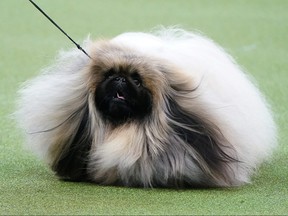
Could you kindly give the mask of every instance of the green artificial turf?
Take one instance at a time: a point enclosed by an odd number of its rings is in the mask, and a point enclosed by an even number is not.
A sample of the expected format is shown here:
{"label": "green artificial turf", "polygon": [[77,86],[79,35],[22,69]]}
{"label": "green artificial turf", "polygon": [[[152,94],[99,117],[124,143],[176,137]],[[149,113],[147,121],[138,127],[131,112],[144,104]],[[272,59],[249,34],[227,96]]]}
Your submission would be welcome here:
{"label": "green artificial turf", "polygon": [[14,111],[17,90],[20,83],[36,75],[40,68],[50,63],[59,49],[74,46],[26,0],[0,0],[0,7],[0,198],[0,214],[36,215],[53,214],[69,215],[74,214],[135,214],[170,214],[202,214],[257,215],[288,214],[288,139],[288,108],[288,12],[288,1],[284,0],[196,0],[98,0],[61,0],[34,0],[40,5],[77,41],[81,42],[90,32],[92,38],[111,37],[125,31],[147,31],[158,25],[180,25],[188,30],[196,29],[204,33],[226,48],[247,71],[254,76],[260,88],[266,95],[273,108],[279,128],[279,146],[271,162],[264,165],[253,179],[253,184],[238,188],[226,189],[192,189],[184,190],[162,189],[136,189],[117,187],[100,186],[82,183],[63,182],[56,179],[51,171],[33,155],[23,149],[23,138],[9,114]]}

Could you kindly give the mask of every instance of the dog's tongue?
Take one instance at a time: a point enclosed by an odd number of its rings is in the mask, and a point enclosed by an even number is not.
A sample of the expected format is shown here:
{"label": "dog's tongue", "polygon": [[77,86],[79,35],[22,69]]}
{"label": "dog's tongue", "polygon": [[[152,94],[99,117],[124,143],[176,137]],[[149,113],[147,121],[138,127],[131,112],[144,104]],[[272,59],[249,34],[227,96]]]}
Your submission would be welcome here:
{"label": "dog's tongue", "polygon": [[125,97],[122,95],[118,93],[120,92],[117,92],[117,98],[123,100],[125,100]]}

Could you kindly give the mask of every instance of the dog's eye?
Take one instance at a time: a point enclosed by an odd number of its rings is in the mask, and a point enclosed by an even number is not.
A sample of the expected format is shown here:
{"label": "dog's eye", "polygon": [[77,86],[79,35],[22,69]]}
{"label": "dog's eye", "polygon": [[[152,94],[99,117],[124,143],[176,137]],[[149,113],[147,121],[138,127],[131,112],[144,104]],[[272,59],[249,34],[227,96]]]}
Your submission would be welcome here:
{"label": "dog's eye", "polygon": [[138,73],[134,73],[134,75],[133,73],[131,77],[135,85],[139,87],[140,85],[141,87],[142,82],[140,77]]}
{"label": "dog's eye", "polygon": [[135,85],[139,87],[141,85],[141,81],[137,78],[133,78],[133,81]]}
{"label": "dog's eye", "polygon": [[110,79],[114,76],[114,72],[111,70],[107,72],[106,72],[104,76],[105,76],[105,79]]}

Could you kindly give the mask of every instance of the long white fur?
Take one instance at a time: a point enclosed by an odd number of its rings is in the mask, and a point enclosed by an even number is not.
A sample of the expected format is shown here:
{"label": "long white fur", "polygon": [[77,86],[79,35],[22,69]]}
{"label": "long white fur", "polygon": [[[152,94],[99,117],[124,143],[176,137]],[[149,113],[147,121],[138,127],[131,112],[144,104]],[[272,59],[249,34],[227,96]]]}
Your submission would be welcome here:
{"label": "long white fur", "polygon": [[[192,87],[197,87],[196,96],[191,100],[178,100],[181,106],[196,113],[200,117],[208,120],[218,127],[229,143],[233,145],[238,160],[243,162],[231,167],[235,174],[232,185],[237,185],[249,182],[251,175],[254,171],[264,160],[269,158],[277,142],[276,133],[276,127],[268,105],[264,97],[250,79],[226,52],[212,41],[203,36],[179,29],[163,29],[151,34],[145,33],[124,33],[112,39],[111,43],[128,47],[148,57],[162,60],[176,66],[181,75],[173,74],[169,78],[170,83],[185,83]],[[18,104],[17,118],[21,126],[25,130],[28,144],[40,157],[51,163],[54,159],[49,153],[48,149],[59,137],[59,132],[40,133],[42,131],[49,130],[62,123],[64,116],[71,112],[72,108],[79,107],[93,99],[85,94],[90,91],[87,86],[87,76],[85,68],[88,66],[89,58],[75,49],[60,54],[54,66],[44,69],[41,75],[25,84],[20,91],[20,98]],[[93,145],[91,156],[96,157],[101,156],[100,164],[104,167],[112,167],[117,164],[123,164],[132,163],[139,158],[134,148],[141,148],[136,142],[134,146],[129,146],[129,139],[137,140],[137,136],[142,137],[134,126],[127,134],[125,128],[119,129],[114,135],[109,137],[105,144],[93,153]],[[94,122],[99,130],[98,134],[105,131],[105,125],[98,122]],[[84,49],[91,51],[92,43],[89,38],[84,44]],[[112,140],[118,138],[117,133],[122,133],[121,140]],[[63,131],[63,137],[68,136],[69,132]],[[95,137],[95,142],[103,137]],[[131,134],[131,130],[135,130],[135,135]],[[94,117],[97,118],[97,113],[93,113]]]}
{"label": "long white fur", "polygon": [[277,140],[276,135],[276,127],[267,103],[264,97],[252,82],[248,76],[223,49],[210,40],[198,34],[194,34],[180,29],[170,29],[162,31],[156,32],[155,36],[142,33],[129,33],[123,34],[113,39],[114,42],[128,46],[146,54],[167,60],[177,66],[183,74],[181,74],[180,78],[186,77],[185,82],[189,81],[194,82],[189,85],[194,86],[200,83],[198,91],[199,96],[190,101],[183,101],[185,107],[191,107],[191,110],[204,118],[208,119],[218,126],[226,139],[231,143],[236,150],[239,161],[245,161],[244,165],[237,168],[240,169],[236,178],[241,182],[248,182],[251,174],[255,168],[271,155],[272,151],[275,146]]}

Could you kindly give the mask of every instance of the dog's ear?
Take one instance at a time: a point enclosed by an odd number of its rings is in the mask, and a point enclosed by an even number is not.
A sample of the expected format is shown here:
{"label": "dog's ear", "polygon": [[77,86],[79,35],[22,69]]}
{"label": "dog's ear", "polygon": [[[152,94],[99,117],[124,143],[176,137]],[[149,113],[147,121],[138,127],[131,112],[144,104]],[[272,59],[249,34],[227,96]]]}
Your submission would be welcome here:
{"label": "dog's ear", "polygon": [[223,141],[225,139],[218,128],[214,125],[206,121],[195,115],[184,110],[175,100],[170,97],[167,101],[169,109],[167,115],[170,119],[169,123],[174,132],[172,136],[177,136],[175,140],[182,140],[182,142],[186,144],[186,146],[194,152],[194,156],[193,160],[197,165],[204,173],[209,175],[216,180],[226,181],[225,176],[225,168],[229,162],[235,161],[235,159],[226,154],[224,149],[228,147],[223,145]]}
{"label": "dog's ear", "polygon": [[76,113],[68,120],[67,125],[76,123],[78,118],[82,119],[78,122],[77,130],[73,131],[65,142],[63,150],[59,153],[59,157],[54,162],[52,165],[52,168],[61,179],[73,181],[87,181],[87,167],[89,152],[91,147],[92,141],[90,130],[89,109],[87,105],[84,109]]}

